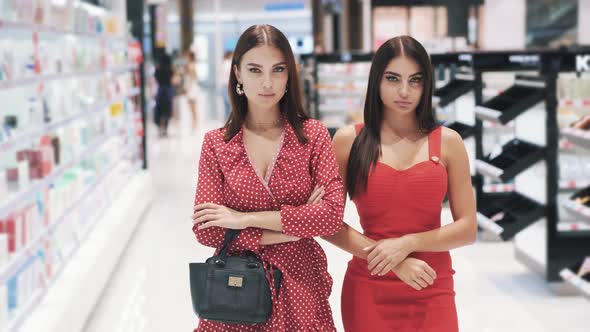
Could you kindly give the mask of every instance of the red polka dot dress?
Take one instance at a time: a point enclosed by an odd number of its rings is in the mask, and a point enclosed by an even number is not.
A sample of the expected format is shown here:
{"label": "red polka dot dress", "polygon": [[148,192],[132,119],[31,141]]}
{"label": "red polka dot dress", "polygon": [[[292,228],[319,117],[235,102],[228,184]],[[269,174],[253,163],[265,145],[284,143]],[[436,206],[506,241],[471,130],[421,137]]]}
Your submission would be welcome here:
{"label": "red polka dot dress", "polygon": [[[201,319],[195,332],[217,331],[336,331],[328,299],[331,292],[332,280],[327,271],[327,262],[325,254],[313,237],[335,234],[342,226],[344,204],[343,184],[338,172],[338,167],[327,130],[318,120],[309,119],[304,122],[304,129],[309,141],[305,145],[299,142],[291,126],[286,122],[281,143],[268,169],[266,179],[256,172],[244,147],[242,130],[226,143],[223,138],[225,130],[219,129],[208,132],[205,136],[200,159],[195,205],[208,202],[226,206],[239,211],[280,211],[283,233],[302,238],[298,241],[266,246],[259,245],[263,230],[256,228],[244,228],[229,251],[251,250],[283,272],[283,278],[278,298],[273,304],[273,314],[267,323],[253,325],[225,324]],[[198,243],[219,249],[226,229],[215,227],[199,230],[193,227]],[[322,205],[306,205],[315,185],[322,185],[326,188]]]}

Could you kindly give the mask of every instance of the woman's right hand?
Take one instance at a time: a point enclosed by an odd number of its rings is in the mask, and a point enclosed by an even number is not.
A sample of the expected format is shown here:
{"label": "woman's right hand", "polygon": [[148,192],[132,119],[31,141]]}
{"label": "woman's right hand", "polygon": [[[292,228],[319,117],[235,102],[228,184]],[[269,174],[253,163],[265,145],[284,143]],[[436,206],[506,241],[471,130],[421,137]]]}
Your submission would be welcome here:
{"label": "woman's right hand", "polygon": [[416,258],[408,257],[394,268],[393,267],[393,272],[404,282],[416,290],[419,291],[433,285],[434,281],[436,278],[436,272],[425,262]]}
{"label": "woman's right hand", "polygon": [[307,204],[321,204],[325,191],[324,187],[322,186],[317,185],[314,189],[309,198]]}

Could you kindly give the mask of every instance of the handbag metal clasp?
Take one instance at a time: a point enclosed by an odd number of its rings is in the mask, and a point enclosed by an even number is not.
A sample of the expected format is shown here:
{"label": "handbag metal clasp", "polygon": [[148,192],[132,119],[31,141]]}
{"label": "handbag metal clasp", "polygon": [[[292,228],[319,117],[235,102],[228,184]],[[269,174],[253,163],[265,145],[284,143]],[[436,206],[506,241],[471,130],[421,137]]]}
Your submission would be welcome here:
{"label": "handbag metal clasp", "polygon": [[230,276],[228,280],[228,286],[233,287],[242,288],[243,286],[243,277],[237,276]]}

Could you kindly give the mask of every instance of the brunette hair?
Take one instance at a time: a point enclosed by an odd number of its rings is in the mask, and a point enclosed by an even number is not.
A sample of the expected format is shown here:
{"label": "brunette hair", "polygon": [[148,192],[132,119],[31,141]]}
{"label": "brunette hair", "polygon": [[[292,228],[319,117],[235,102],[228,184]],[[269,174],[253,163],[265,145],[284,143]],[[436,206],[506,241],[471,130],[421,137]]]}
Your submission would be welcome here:
{"label": "brunette hair", "polygon": [[423,89],[421,99],[416,109],[416,116],[420,132],[429,133],[437,127],[431,101],[432,97],[433,72],[429,55],[421,44],[411,36],[399,36],[388,40],[377,50],[372,61],[364,107],[364,127],[355,139],[351,149],[347,167],[346,184],[348,193],[352,197],[357,193],[366,190],[370,169],[376,165],[381,154],[380,139],[380,130],[383,119],[384,109],[380,94],[380,84],[387,65],[395,58],[403,55],[416,61],[421,68]]}
{"label": "brunette hair", "polygon": [[273,26],[269,25],[253,25],[243,32],[236,45],[233,55],[228,87],[228,92],[232,106],[232,110],[225,125],[226,130],[224,140],[228,141],[239,132],[244,121],[248,110],[246,97],[238,95],[236,90],[236,86],[238,82],[234,70],[234,66],[239,69],[243,55],[253,48],[264,45],[274,46],[281,51],[286,60],[288,73],[287,92],[279,102],[279,109],[293,129],[300,143],[306,144],[308,139],[304,131],[303,124],[309,117],[302,105],[302,96],[297,69],[294,56],[288,40],[283,33]]}

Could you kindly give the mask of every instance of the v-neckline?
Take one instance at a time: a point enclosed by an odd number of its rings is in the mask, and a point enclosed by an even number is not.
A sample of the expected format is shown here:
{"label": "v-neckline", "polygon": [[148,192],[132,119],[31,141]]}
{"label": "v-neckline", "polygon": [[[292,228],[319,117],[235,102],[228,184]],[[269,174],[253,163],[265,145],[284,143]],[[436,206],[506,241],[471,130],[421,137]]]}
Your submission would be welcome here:
{"label": "v-neckline", "polygon": [[242,127],[242,142],[243,148],[248,160],[248,162],[260,181],[267,190],[272,194],[270,191],[269,185],[273,170],[278,158],[279,154],[282,149],[285,137],[285,128],[283,128],[280,139],[280,141],[276,149],[273,157],[267,168],[265,173],[262,175],[255,165],[251,156],[246,147],[244,136],[244,130]]}

